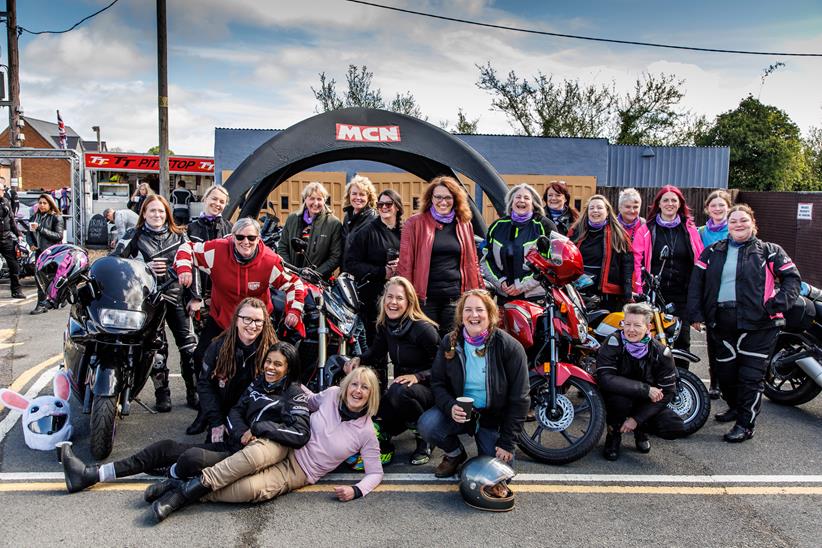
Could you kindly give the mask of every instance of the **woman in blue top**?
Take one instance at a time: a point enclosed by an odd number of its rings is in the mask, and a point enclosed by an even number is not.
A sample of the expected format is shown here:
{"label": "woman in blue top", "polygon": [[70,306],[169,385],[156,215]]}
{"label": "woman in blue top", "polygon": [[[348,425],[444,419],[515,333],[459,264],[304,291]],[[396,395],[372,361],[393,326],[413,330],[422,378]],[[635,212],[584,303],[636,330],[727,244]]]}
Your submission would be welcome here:
{"label": "woman in blue top", "polygon": [[[732,205],[731,195],[727,191],[717,190],[709,194],[705,202],[705,211],[708,216],[707,224],[697,228],[705,248],[706,248],[718,241],[728,239],[728,213]],[[717,399],[721,396],[717,378],[715,374],[715,359],[712,345],[708,345],[708,353],[710,380],[710,387],[709,392],[711,399]]]}

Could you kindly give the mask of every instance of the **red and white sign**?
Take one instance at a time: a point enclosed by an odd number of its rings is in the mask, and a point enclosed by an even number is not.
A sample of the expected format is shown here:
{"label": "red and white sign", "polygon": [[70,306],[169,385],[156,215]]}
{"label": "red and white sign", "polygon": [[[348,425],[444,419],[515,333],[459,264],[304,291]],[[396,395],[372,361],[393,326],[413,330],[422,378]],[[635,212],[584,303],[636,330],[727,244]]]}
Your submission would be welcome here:
{"label": "red and white sign", "polygon": [[400,130],[400,126],[362,126],[338,123],[336,126],[336,140],[341,141],[366,142],[401,142]]}
{"label": "red and white sign", "polygon": [[[85,153],[85,168],[96,171],[137,172],[159,173],[159,156],[155,155],[124,153]],[[169,156],[169,173],[201,175],[214,175],[214,159],[210,157],[197,157]]]}

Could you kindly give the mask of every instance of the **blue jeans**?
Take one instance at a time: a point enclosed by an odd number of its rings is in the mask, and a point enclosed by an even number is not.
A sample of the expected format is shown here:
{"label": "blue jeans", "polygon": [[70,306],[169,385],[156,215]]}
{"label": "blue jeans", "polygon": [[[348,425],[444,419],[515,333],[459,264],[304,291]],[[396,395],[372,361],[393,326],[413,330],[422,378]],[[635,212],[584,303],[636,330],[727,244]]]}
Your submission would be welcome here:
{"label": "blue jeans", "polygon": [[481,427],[475,429],[477,422],[458,423],[448,416],[444,415],[438,407],[432,407],[423,413],[417,422],[417,429],[422,438],[430,444],[440,448],[448,454],[461,448],[458,434],[468,434],[474,436],[478,451],[480,455],[496,456],[496,444],[499,437],[499,431]]}

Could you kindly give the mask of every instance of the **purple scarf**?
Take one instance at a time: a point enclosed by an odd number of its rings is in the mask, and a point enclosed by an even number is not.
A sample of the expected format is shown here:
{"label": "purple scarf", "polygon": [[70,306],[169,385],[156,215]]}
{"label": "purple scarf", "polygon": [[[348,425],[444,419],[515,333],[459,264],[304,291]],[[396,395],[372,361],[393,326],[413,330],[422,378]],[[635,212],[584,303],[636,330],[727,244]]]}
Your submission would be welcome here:
{"label": "purple scarf", "polygon": [[199,217],[209,222],[213,222],[216,220],[221,218],[221,214],[215,215],[209,215],[204,211],[200,213]]}
{"label": "purple scarf", "polygon": [[523,223],[529,221],[533,216],[533,210],[525,214],[521,215],[516,212],[512,210],[511,214],[511,218],[514,222],[519,223]]}
{"label": "purple scarf", "polygon": [[708,218],[706,225],[708,231],[715,232],[719,232],[723,230],[727,227],[728,223],[726,219],[720,223],[715,223],[712,218]]}
{"label": "purple scarf", "polygon": [[442,215],[437,212],[434,206],[430,207],[429,211],[433,218],[438,222],[442,224],[448,224],[454,221],[455,217],[455,212],[453,209],[450,213],[446,215]]}
{"label": "purple scarf", "polygon": [[471,337],[464,326],[462,332],[465,341],[469,344],[476,347],[482,347],[486,342],[488,338],[489,334],[489,330],[484,330],[480,335]]}
{"label": "purple scarf", "polygon": [[670,221],[666,221],[662,218],[659,212],[656,216],[656,224],[662,227],[671,229],[676,227],[680,225],[682,218],[678,215],[675,216],[674,220]]}
{"label": "purple scarf", "polygon": [[306,208],[304,209],[303,218],[304,222],[308,225],[310,225],[313,223],[313,219],[314,219],[309,213],[308,209]]}
{"label": "purple scarf", "polygon": [[608,220],[603,221],[598,223],[590,220],[589,218],[587,222],[589,227],[595,230],[598,230],[603,228],[608,222]]}
{"label": "purple scarf", "polygon": [[649,347],[650,338],[647,334],[640,342],[630,342],[622,332],[622,339],[626,349],[631,356],[637,359],[641,359],[647,355]]}
{"label": "purple scarf", "polygon": [[640,222],[640,218],[638,215],[632,223],[627,223],[626,224],[620,212],[617,217],[618,220],[623,227],[628,230],[633,230]]}

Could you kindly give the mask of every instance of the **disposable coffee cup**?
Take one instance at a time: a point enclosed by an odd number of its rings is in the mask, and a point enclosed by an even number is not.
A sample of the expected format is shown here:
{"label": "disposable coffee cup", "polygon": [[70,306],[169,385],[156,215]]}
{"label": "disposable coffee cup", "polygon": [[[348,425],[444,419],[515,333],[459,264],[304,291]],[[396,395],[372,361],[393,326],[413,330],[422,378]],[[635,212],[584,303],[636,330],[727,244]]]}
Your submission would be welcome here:
{"label": "disposable coffee cup", "polygon": [[471,414],[473,409],[474,399],[470,397],[457,397],[457,403],[464,411],[469,419],[471,418]]}

